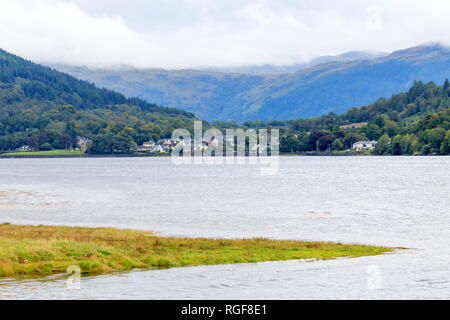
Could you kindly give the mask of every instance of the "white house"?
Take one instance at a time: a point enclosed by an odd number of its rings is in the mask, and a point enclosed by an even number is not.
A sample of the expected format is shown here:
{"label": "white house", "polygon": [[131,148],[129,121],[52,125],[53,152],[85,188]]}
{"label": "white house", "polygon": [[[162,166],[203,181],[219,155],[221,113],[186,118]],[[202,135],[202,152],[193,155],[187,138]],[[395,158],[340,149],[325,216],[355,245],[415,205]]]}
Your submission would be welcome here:
{"label": "white house", "polygon": [[377,141],[357,141],[359,142],[355,142],[352,147],[353,150],[358,151],[373,150],[375,147],[377,143]]}
{"label": "white house", "polygon": [[153,141],[149,141],[147,142],[143,142],[143,145],[138,147],[138,151],[140,152],[151,151],[155,145],[155,142]]}
{"label": "white house", "polygon": [[21,148],[15,149],[19,152],[28,152],[33,151],[31,147],[27,145],[22,145],[24,146],[19,147]]}
{"label": "white house", "polygon": [[143,147],[146,148],[151,148],[155,146],[155,142],[151,140],[152,141],[145,142],[143,143]]}

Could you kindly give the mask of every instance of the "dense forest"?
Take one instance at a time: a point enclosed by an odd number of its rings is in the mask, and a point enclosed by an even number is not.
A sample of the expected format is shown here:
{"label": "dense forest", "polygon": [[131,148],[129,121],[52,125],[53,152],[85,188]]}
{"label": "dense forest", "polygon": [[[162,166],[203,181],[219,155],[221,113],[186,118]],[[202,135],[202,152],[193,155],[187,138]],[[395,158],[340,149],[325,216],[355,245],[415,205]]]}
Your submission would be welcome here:
{"label": "dense forest", "polygon": [[136,145],[148,140],[170,136],[172,129],[191,126],[195,115],[182,110],[158,106],[137,98],[128,98],[111,90],[101,89],[88,82],[79,80],[67,74],[34,63],[0,50],[0,151],[13,150],[27,144],[35,150],[44,150],[70,148],[75,146],[77,136],[88,137],[94,141],[99,152],[129,153],[136,149]]}
{"label": "dense forest", "polygon": [[[450,85],[447,79],[442,86],[438,86],[432,82],[425,84],[420,81],[416,81],[409,91],[392,96],[390,99],[382,98],[372,104],[366,106],[351,108],[345,114],[339,115],[332,113],[316,118],[281,121],[248,121],[243,124],[243,128],[280,128],[280,152],[337,152],[350,150],[355,142],[363,140],[379,141],[374,153],[379,155],[386,154],[398,155],[403,154],[450,154]],[[211,124],[220,127],[241,127],[233,122],[222,122],[216,121]]]}

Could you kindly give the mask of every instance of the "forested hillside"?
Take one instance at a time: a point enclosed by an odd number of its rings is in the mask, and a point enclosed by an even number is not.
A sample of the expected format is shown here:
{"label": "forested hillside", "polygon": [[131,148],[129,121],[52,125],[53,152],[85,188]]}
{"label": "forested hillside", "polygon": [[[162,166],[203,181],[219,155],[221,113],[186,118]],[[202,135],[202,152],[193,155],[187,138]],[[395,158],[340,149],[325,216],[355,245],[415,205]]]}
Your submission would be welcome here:
{"label": "forested hillside", "polygon": [[[431,82],[425,85],[420,81],[415,83],[413,87],[407,92],[395,95],[391,99],[382,98],[373,104],[351,109],[341,116],[333,114],[315,119],[305,120],[295,120],[290,123],[290,129],[296,133],[301,133],[294,139],[289,135],[285,136],[283,146],[285,152],[291,149],[304,150],[343,150],[351,148],[352,144],[359,140],[373,140],[378,141],[375,154],[450,154],[450,86],[447,78],[443,86],[437,86]],[[306,139],[305,131],[312,132]],[[288,140],[294,141],[294,145],[289,145]],[[348,124],[359,123],[356,127]]]}
{"label": "forested hillside", "polygon": [[101,89],[88,82],[79,80],[72,76],[34,63],[0,50],[0,151],[13,150],[23,145],[29,145],[36,150],[46,150],[56,148],[66,148],[74,146],[76,137],[80,136],[104,140],[111,150],[117,152],[129,152],[134,150],[136,145],[146,140],[169,136],[174,128],[192,126],[193,114],[183,110],[158,106],[147,102],[139,98],[128,98],[121,94],[107,89]]}
{"label": "forested hillside", "polygon": [[415,81],[413,86],[406,92],[393,95],[391,98],[381,98],[372,104],[351,108],[341,115],[334,113],[330,113],[321,117],[305,119],[297,119],[292,121],[288,121],[292,129],[298,132],[311,131],[325,128],[331,125],[345,125],[364,122],[377,122],[381,124],[380,118],[406,124],[425,114],[439,111],[447,109],[450,105],[449,97],[449,84],[447,78],[442,86],[437,86],[433,81],[425,84],[421,81]]}
{"label": "forested hillside", "polygon": [[[349,109],[345,114],[339,115],[332,113],[316,118],[281,121],[248,121],[244,123],[244,128],[279,128],[281,133],[280,148],[281,152],[337,152],[351,149],[354,142],[365,140],[373,140],[378,141],[374,154],[391,154],[395,155],[406,154],[450,154],[450,85],[447,78],[442,86],[438,86],[432,82],[425,84],[420,81],[416,81],[409,91],[395,95],[388,99],[382,98],[372,104],[356,108]],[[216,122],[212,123],[220,127],[239,126],[235,123]]]}

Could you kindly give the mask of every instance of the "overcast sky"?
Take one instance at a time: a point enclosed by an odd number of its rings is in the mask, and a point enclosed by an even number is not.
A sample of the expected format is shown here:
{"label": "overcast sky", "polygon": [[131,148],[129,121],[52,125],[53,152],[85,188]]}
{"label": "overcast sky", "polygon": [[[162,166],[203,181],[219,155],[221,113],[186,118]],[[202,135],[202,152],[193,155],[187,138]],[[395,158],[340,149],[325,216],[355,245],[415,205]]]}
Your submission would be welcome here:
{"label": "overcast sky", "polygon": [[128,65],[139,67],[181,68],[218,67],[267,64],[286,65],[305,61],[315,56],[340,53],[352,50],[391,51],[427,42],[450,43],[450,1],[446,0],[225,0],[26,0],[0,0],[0,48],[38,62],[59,63],[97,67]]}

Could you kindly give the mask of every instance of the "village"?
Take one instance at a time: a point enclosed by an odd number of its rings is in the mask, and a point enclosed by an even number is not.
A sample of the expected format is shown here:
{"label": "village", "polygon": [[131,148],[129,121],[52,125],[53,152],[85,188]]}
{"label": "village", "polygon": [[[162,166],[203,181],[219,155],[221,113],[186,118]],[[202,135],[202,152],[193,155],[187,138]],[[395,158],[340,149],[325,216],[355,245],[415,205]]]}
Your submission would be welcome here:
{"label": "village", "polygon": [[[137,148],[137,152],[144,153],[169,153],[181,143],[185,148],[189,148],[194,151],[191,141],[184,141],[180,139],[175,139],[175,140],[167,138],[158,140],[156,142],[152,140],[145,142]],[[377,141],[358,141],[352,144],[352,151],[369,151],[374,150],[377,144]],[[92,140],[82,137],[77,137],[76,148],[71,150],[86,152],[92,143]],[[197,150],[204,151],[210,148],[218,146],[220,140],[214,138],[210,141],[203,139]],[[17,152],[35,152],[34,148],[27,145],[24,145],[16,149]],[[257,144],[249,149],[253,152],[260,152],[264,150],[260,144]],[[225,144],[228,146],[233,146],[234,142],[232,138],[225,138]]]}
{"label": "village", "polygon": [[[152,140],[145,142],[140,146],[138,146],[137,152],[162,153],[168,153],[172,151],[176,147],[180,144],[185,148],[189,148],[194,151],[194,148],[190,140],[185,141],[181,139],[175,139],[177,140],[169,139],[161,139],[156,142]],[[219,145],[219,140],[213,137],[211,141],[205,140],[207,139],[202,139],[201,144],[199,143],[198,147],[195,150],[206,151],[208,147],[212,148]],[[226,138],[224,142],[228,145],[233,145],[234,143],[233,138]]]}
{"label": "village", "polygon": [[[197,150],[201,151],[205,151],[216,147],[219,145],[219,140],[217,137],[213,137],[210,139],[203,139],[199,142],[197,148],[193,146],[190,140],[185,141],[181,139],[162,139],[155,141],[151,140],[140,145],[137,150],[138,152],[159,153],[168,153],[172,151],[176,147],[180,144],[185,148],[190,149],[193,151]],[[265,146],[260,143],[256,143],[250,147],[250,153],[258,153],[263,152],[268,150],[267,145]],[[236,144],[234,135],[233,137],[223,137],[224,145],[228,148],[235,148]],[[267,139],[267,144],[271,144],[270,135]],[[257,139],[261,138],[257,133],[256,138]]]}

